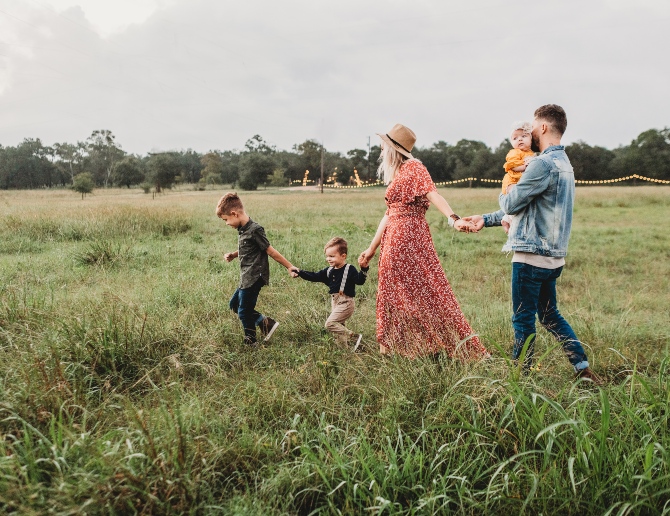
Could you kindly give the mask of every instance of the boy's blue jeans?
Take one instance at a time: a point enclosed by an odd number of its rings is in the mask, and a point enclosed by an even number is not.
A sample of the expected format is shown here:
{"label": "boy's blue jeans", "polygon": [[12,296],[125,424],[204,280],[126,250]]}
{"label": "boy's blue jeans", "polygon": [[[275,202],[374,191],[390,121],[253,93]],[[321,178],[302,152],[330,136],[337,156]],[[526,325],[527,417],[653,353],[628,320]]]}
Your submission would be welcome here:
{"label": "boy's blue jeans", "polygon": [[512,273],[512,299],[514,312],[512,317],[515,339],[513,354],[513,360],[519,359],[526,341],[531,336],[531,341],[527,350],[524,367],[529,368],[532,363],[536,330],[535,321],[537,315],[541,324],[560,342],[570,362],[577,372],[590,366],[582,345],[571,327],[558,311],[556,297],[556,280],[561,274],[563,266],[556,269],[546,269],[523,263],[514,262]]}
{"label": "boy's blue jeans", "polygon": [[239,287],[233,295],[229,303],[230,309],[237,314],[243,326],[246,343],[252,344],[256,342],[256,326],[260,324],[265,317],[255,309],[259,294],[264,284],[263,280],[259,278],[251,287],[243,289]]}

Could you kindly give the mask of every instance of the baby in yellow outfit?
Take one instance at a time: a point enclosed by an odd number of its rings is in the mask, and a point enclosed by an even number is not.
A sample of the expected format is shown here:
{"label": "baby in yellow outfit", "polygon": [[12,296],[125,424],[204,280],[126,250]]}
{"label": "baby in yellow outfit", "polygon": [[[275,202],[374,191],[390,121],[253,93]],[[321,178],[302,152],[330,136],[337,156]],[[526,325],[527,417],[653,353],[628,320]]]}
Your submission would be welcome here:
{"label": "baby in yellow outfit", "polygon": [[[510,136],[510,142],[513,147],[507,154],[504,168],[506,173],[503,179],[502,188],[502,193],[507,194],[509,188],[518,183],[530,159],[534,157],[534,153],[531,149],[531,135],[532,125],[528,122],[518,122],[512,125],[512,132]],[[513,219],[513,215],[505,215],[502,220],[502,224],[507,233]]]}

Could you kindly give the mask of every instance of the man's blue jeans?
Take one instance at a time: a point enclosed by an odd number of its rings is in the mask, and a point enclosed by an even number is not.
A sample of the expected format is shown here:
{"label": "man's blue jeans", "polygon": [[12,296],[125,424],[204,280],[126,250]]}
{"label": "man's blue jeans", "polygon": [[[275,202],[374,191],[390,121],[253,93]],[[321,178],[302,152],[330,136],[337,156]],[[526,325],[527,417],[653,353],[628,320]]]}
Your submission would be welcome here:
{"label": "man's blue jeans", "polygon": [[246,343],[251,344],[256,343],[256,326],[260,324],[265,317],[255,309],[259,294],[264,284],[263,280],[259,278],[251,287],[243,289],[239,288],[236,290],[229,303],[230,309],[237,314],[243,326]]}
{"label": "man's blue jeans", "polygon": [[587,368],[589,364],[582,345],[571,327],[558,311],[556,297],[556,280],[561,274],[563,267],[555,269],[546,269],[523,263],[514,262],[512,273],[512,299],[514,312],[512,317],[515,339],[513,354],[513,360],[519,359],[526,341],[531,336],[531,340],[527,350],[524,367],[529,368],[532,363],[536,330],[536,314],[541,324],[560,342],[570,362],[576,371]]}

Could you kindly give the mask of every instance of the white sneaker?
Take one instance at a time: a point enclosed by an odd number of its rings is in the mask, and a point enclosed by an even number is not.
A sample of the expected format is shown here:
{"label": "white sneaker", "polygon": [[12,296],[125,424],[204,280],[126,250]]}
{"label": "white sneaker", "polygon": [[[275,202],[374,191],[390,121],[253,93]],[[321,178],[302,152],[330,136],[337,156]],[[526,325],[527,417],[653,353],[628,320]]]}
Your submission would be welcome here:
{"label": "white sneaker", "polygon": [[362,338],[363,336],[362,334],[358,334],[358,337],[356,342],[353,348],[353,351],[356,352],[359,348],[362,342]]}

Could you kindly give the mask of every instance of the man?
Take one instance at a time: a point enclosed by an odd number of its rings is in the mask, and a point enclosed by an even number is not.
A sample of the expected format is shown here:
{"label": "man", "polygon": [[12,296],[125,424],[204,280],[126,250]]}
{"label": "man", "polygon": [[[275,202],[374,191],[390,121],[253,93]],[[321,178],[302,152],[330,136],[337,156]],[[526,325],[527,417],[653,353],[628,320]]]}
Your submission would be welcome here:
{"label": "man", "polygon": [[541,154],[530,162],[517,185],[499,198],[500,211],[463,218],[474,223],[478,231],[485,227],[500,226],[502,217],[506,214],[515,215],[503,251],[513,251],[512,286],[514,340],[513,359],[519,360],[528,341],[523,368],[528,371],[532,363],[536,330],[535,319],[537,314],[541,323],[561,344],[578,378],[586,378],[600,385],[600,380],[591,370],[583,347],[571,327],[558,311],[556,299],[556,280],[563,270],[571,228],[575,186],[573,169],[560,141],[568,124],[565,111],[559,106],[551,104],[538,108],[535,112],[532,127],[532,150]]}

